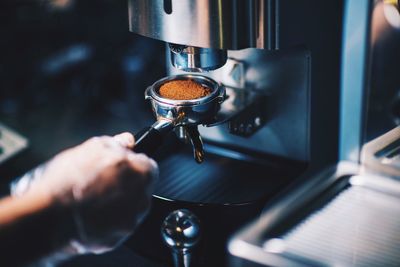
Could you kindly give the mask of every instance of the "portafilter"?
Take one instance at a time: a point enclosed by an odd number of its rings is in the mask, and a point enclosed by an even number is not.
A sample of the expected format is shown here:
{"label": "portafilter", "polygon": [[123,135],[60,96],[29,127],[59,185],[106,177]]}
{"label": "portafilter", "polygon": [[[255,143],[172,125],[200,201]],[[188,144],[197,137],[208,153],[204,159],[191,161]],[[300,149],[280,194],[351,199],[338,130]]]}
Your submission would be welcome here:
{"label": "portafilter", "polygon": [[[134,149],[135,152],[149,154],[154,153],[162,144],[165,135],[175,128],[179,126],[183,128],[191,142],[193,147],[195,161],[201,163],[204,158],[203,144],[198,129],[198,125],[207,125],[213,123],[216,115],[220,108],[221,104],[225,99],[225,89],[223,86],[212,79],[201,75],[187,74],[182,75],[170,76],[160,79],[146,89],[145,94],[145,99],[149,100],[151,104],[153,112],[157,119],[153,125],[142,130],[135,137],[136,143]],[[159,90],[163,84],[176,80],[190,80],[210,89],[210,93],[206,96],[199,98],[187,100],[177,100],[165,98],[160,95]]]}

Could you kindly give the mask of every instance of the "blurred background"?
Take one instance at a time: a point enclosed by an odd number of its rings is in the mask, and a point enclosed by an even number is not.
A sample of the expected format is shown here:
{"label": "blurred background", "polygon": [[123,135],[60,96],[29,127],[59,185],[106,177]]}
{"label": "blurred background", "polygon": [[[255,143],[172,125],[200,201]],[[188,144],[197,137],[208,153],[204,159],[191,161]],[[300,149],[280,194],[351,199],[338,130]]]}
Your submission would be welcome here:
{"label": "blurred background", "polygon": [[110,135],[125,131],[134,132],[153,121],[150,105],[144,99],[144,89],[165,74],[164,43],[129,33],[127,0],[106,0],[88,1],[58,0],[50,1],[38,0],[12,1],[5,0],[0,5],[0,121],[20,133],[29,140],[29,148],[22,156],[12,160],[19,168],[12,168],[13,163],[7,164],[7,170],[0,167],[2,182],[7,183],[9,178],[13,177],[46,160],[64,148],[75,145],[94,135]]}

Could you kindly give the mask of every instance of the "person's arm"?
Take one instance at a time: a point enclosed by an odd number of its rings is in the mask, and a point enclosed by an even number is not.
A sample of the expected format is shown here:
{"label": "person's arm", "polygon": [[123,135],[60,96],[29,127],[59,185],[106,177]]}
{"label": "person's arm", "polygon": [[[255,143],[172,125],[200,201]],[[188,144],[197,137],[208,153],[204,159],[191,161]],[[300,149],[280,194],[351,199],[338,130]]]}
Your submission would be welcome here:
{"label": "person's arm", "polygon": [[31,179],[27,187],[23,180],[14,186],[11,196],[0,200],[0,266],[15,266],[38,259],[56,252],[64,257],[76,254],[92,252],[99,253],[112,249],[127,237],[142,219],[148,210],[154,181],[158,174],[157,164],[145,155],[133,153],[131,149],[134,144],[133,136],[129,134],[122,134],[113,138],[108,136],[93,138],[74,148],[66,150],[55,157],[42,168],[38,176]]}
{"label": "person's arm", "polygon": [[62,249],[76,234],[75,225],[73,220],[72,211],[68,209],[65,205],[55,202],[49,194],[26,194],[25,196],[17,198],[13,197],[6,197],[0,201],[0,258],[1,266],[18,266],[47,255],[52,252]]}

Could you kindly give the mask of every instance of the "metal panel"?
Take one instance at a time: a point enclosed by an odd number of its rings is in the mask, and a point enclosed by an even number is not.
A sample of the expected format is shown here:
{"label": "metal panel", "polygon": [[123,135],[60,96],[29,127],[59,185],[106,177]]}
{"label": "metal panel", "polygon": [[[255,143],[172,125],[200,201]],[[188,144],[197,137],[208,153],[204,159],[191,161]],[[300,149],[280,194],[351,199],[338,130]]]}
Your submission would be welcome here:
{"label": "metal panel", "polygon": [[[157,0],[148,1],[136,0],[129,0],[129,26],[131,31],[142,35],[167,42],[207,48],[230,49],[240,49],[249,47],[253,47],[271,49],[275,49],[276,11],[275,0],[248,0],[244,1],[220,0],[203,0],[199,1],[189,0],[171,0],[167,1]],[[166,2],[168,2],[168,8],[164,7]]]}
{"label": "metal panel", "polygon": [[318,265],[339,266],[400,266],[400,255],[398,251],[400,244],[400,208],[398,204],[400,200],[400,195],[387,194],[361,186],[353,186],[341,193],[325,207],[311,215],[290,232],[281,237],[284,245],[284,255],[298,255],[302,257],[313,259],[314,262],[319,261]]}
{"label": "metal panel", "polygon": [[[398,252],[400,245],[399,233],[400,229],[400,183],[392,178],[365,173],[359,175],[358,166],[347,163],[341,163],[334,174],[331,169],[315,177],[280,200],[269,208],[260,219],[234,237],[229,245],[229,252],[237,258],[246,259],[251,262],[257,262],[266,266],[400,266],[400,256]],[[248,266],[242,263],[237,266]]]}
{"label": "metal panel", "polygon": [[371,19],[372,1],[350,0],[346,2],[344,22],[344,29],[341,76],[341,98],[339,156],[340,160],[345,160],[355,162],[359,162],[360,158],[361,144],[362,146],[364,135],[365,111],[368,76],[368,56],[370,44],[370,25]]}
{"label": "metal panel", "polygon": [[[200,127],[200,133],[207,140],[211,140],[227,146],[239,147],[253,151],[272,154],[296,160],[306,161],[310,160],[310,93],[311,57],[307,50],[300,49],[289,51],[285,53],[269,53],[265,50],[251,49],[236,51],[228,51],[228,56],[243,64],[246,68],[240,71],[242,78],[235,84],[232,76],[233,68],[240,64],[232,65],[228,64],[216,71],[203,74],[229,86],[238,87],[244,87],[243,90],[251,90],[267,95],[267,104],[265,108],[267,116],[267,124],[250,138],[244,138],[230,134],[227,125],[212,127]],[[168,70],[170,75],[174,75],[184,73],[170,66]]]}

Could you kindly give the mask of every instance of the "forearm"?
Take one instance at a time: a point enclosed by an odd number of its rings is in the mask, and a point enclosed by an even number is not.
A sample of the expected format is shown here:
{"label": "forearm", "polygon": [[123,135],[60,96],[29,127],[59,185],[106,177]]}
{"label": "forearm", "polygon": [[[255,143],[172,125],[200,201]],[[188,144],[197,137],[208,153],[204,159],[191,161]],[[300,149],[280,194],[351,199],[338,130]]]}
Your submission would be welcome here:
{"label": "forearm", "polygon": [[8,197],[0,200],[0,266],[17,266],[32,261],[49,254],[63,247],[73,237],[74,225],[71,213],[65,207],[65,206],[55,202],[51,197],[45,194],[36,194],[34,195],[28,194],[20,198]]}

